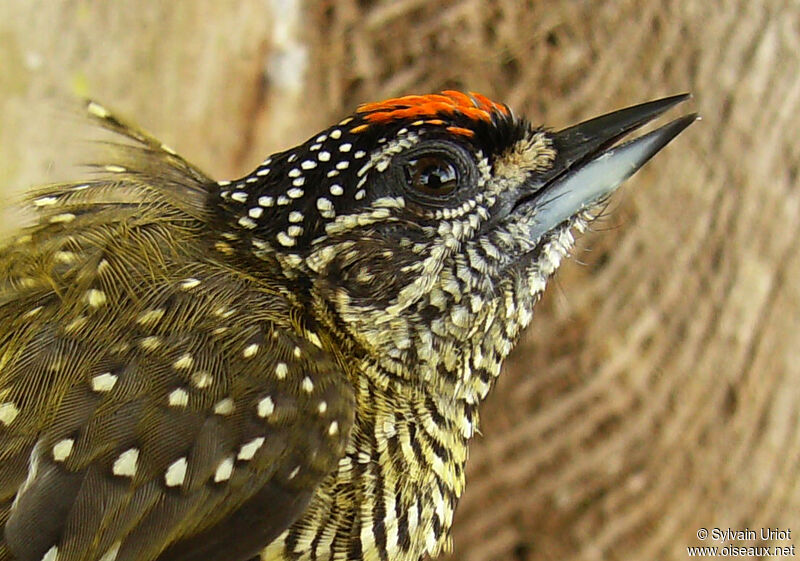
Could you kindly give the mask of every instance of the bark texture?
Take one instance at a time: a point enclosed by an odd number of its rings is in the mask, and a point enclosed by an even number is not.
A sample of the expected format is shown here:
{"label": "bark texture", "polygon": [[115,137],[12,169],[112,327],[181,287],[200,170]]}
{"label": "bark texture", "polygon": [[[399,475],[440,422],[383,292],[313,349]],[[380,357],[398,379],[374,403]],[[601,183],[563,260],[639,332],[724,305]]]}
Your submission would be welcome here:
{"label": "bark texture", "polygon": [[461,86],[504,101],[531,118],[557,128],[625,105],[688,90],[703,117],[623,188],[591,235],[586,236],[537,309],[535,320],[483,410],[482,436],[473,445],[466,493],[456,517],[454,558],[462,561],[595,559],[684,560],[699,528],[800,528],[800,143],[800,5],[776,0],[637,0],[520,2],[508,0],[400,1],[334,0],[297,5],[292,1],[109,2],[5,0],[0,8],[0,182],[11,190],[64,176],[66,155],[74,150],[75,125],[53,111],[69,93],[89,94],[122,111],[218,178],[244,174],[270,151],[289,146],[362,102],[398,94]]}

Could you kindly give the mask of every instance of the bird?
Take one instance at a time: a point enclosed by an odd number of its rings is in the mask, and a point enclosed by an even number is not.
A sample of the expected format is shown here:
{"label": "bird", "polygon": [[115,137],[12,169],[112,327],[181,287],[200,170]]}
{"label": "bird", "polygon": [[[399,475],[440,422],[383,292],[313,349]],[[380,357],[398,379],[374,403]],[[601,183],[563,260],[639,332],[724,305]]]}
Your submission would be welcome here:
{"label": "bird", "polygon": [[242,179],[215,181],[161,142],[88,99],[84,106],[88,119],[116,136],[108,155],[80,180],[37,188],[20,204],[33,218],[2,243],[0,262],[0,561],[209,561],[350,560],[421,561],[452,550],[450,531],[457,502],[464,492],[468,446],[479,427],[479,408],[532,315],[547,282],[618,186],[698,118],[693,112],[629,141],[624,138],[689,97],[681,94],[629,107],[557,131],[535,125],[484,95],[449,90],[362,104],[353,113],[295,147],[269,156]]}

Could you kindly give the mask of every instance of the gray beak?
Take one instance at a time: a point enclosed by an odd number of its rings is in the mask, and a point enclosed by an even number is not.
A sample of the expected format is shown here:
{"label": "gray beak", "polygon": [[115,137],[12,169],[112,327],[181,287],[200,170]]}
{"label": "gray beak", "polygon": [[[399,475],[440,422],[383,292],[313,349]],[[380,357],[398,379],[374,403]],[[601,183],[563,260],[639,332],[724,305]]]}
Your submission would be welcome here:
{"label": "gray beak", "polygon": [[616,111],[581,123],[552,134],[553,144],[557,152],[554,168],[543,178],[542,185],[534,194],[530,203],[534,208],[529,229],[534,240],[589,207],[593,206],[607,197],[673,139],[699,117],[694,113],[679,118],[649,133],[619,145],[614,145],[624,136],[651,121],[671,108],[689,98],[689,94],[681,94]]}

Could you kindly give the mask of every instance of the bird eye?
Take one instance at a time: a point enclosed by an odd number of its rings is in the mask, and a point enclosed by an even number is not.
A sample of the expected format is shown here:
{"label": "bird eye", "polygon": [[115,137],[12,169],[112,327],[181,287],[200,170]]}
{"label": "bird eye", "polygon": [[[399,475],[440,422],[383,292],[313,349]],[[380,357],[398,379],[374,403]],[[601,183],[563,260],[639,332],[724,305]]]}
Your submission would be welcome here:
{"label": "bird eye", "polygon": [[455,165],[442,157],[427,156],[417,159],[408,161],[405,167],[405,173],[408,184],[416,190],[429,195],[442,196],[452,193],[458,185],[458,173]]}

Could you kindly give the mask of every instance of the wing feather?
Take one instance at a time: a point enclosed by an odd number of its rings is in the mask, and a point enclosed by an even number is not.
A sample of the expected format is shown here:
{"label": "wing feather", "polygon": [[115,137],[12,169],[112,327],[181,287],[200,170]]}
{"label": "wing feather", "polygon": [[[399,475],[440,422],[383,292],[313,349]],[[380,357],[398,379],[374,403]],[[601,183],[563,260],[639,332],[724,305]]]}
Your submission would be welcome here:
{"label": "wing feather", "polygon": [[0,561],[38,561],[56,551],[58,561],[246,561],[298,518],[320,481],[334,468],[344,451],[353,417],[353,390],[334,356],[305,339],[293,305],[261,279],[247,278],[213,249],[204,208],[208,178],[155,140],[90,105],[103,126],[127,137],[133,146],[117,146],[118,164],[90,182],[54,186],[35,195],[39,221],[0,252]]}

